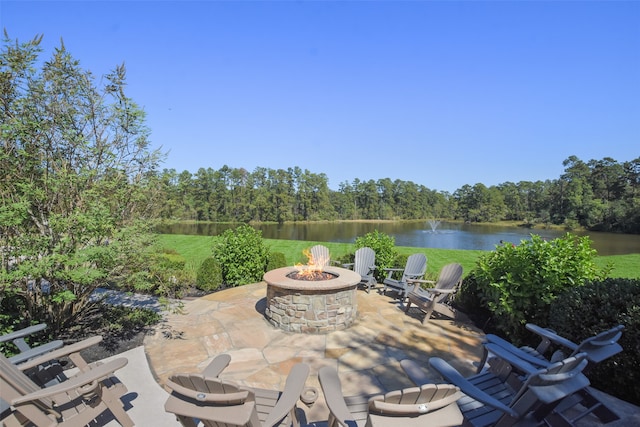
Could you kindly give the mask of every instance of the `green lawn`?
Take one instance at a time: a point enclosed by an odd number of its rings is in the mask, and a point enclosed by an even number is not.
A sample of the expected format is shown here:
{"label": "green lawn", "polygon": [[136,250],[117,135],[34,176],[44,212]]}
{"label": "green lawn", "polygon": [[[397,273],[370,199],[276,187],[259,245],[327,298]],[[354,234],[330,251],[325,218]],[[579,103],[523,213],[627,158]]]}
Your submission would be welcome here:
{"label": "green lawn", "polygon": [[[486,251],[474,250],[458,250],[426,248],[396,247],[401,254],[423,253],[427,256],[428,262],[427,274],[435,276],[446,263],[459,262],[464,268],[465,274],[472,270],[478,257]],[[205,258],[211,254],[212,236],[178,235],[160,234],[159,238],[160,244],[165,248],[175,250],[187,259],[187,268],[195,270]],[[339,257],[347,253],[355,252],[355,244],[273,239],[265,239],[266,244],[273,252],[283,252],[288,264],[306,263],[306,259],[302,251],[316,244],[322,244],[328,247],[333,257]],[[610,277],[619,277],[640,279],[640,254],[629,254],[597,257],[596,261],[599,266],[613,265]]]}

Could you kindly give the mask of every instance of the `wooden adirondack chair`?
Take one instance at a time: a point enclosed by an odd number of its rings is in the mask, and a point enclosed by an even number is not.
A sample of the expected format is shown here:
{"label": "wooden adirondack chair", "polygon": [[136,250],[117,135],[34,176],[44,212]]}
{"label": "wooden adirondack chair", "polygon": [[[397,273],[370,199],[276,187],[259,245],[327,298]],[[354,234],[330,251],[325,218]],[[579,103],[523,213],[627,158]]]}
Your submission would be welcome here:
{"label": "wooden adirondack chair", "polygon": [[[28,425],[43,426],[84,426],[109,411],[123,427],[135,425],[124,409],[120,397],[127,392],[126,387],[114,376],[114,372],[128,364],[127,358],[119,358],[103,364],[89,366],[74,377],[53,386],[42,388],[34,382],[4,356],[0,354],[0,397],[10,404],[13,410],[1,420],[0,424],[8,426]],[[26,363],[41,363],[44,359],[40,357]]]}
{"label": "wooden adirondack chair", "polygon": [[[408,284],[407,279],[421,279],[426,272],[427,264],[427,259],[425,255],[420,253],[410,255],[403,269],[393,268],[386,268],[383,270],[387,272],[387,276],[383,281],[384,289],[383,287],[382,294],[386,293],[387,288],[391,288],[397,292],[402,302],[405,300],[408,290]],[[399,279],[394,279],[393,276],[395,272],[402,272],[402,277]]]}
{"label": "wooden adirondack chair", "polygon": [[[544,421],[547,425],[568,426],[572,425],[558,415],[557,407],[562,401],[589,387],[589,380],[581,373],[587,364],[586,353],[580,353],[541,369],[529,364],[525,361],[493,344],[487,344],[489,351],[498,356],[489,369],[465,379],[457,370],[440,358],[429,358],[429,365],[434,369],[447,381],[458,386],[466,396],[457,401],[464,416],[465,424],[477,427],[492,426],[498,427],[515,425],[524,420],[539,422]],[[513,381],[513,368],[525,375],[521,381]],[[410,361],[402,362],[404,368]],[[413,369],[407,369],[408,373]]]}
{"label": "wooden adirondack chair", "polygon": [[318,373],[325,400],[330,412],[327,427],[342,427],[368,426],[392,427],[399,426],[410,427],[427,426],[434,427],[457,426],[462,422],[463,418],[456,402],[461,396],[459,388],[449,384],[429,384],[390,392],[384,395],[344,397],[342,392],[341,383],[336,370],[332,367],[324,366]]}
{"label": "wooden adirondack chair", "polygon": [[[241,426],[254,427],[287,425],[300,426],[297,404],[309,373],[309,366],[301,363],[294,365],[289,374],[282,392],[264,389],[243,387],[217,378],[226,364],[219,363],[217,368],[208,367],[202,374],[181,374],[172,376],[165,385],[172,391],[165,404],[165,410],[176,415],[181,424],[186,427],[196,427],[199,419],[205,426]],[[213,364],[218,362],[214,359]]]}
{"label": "wooden adirondack chair", "polygon": [[330,265],[330,253],[329,249],[325,246],[321,245],[316,245],[310,248],[310,252],[312,259],[312,263],[320,268],[323,268]]}
{"label": "wooden adirondack chair", "polygon": [[367,293],[369,293],[371,286],[376,284],[376,280],[373,273],[376,268],[375,263],[375,251],[372,249],[367,247],[363,247],[356,250],[355,255],[354,263],[342,264],[342,267],[351,269],[362,276],[359,284],[363,285],[367,287]]}
{"label": "wooden adirondack chair", "polygon": [[[453,319],[457,318],[458,314],[447,302],[453,294],[457,291],[460,284],[463,272],[462,265],[455,263],[451,263],[443,267],[440,273],[437,281],[424,280],[420,279],[407,279],[408,284],[413,284],[413,288],[407,293],[407,304],[404,312],[408,312],[412,304],[426,313],[422,322],[424,324],[428,322],[431,316],[434,311]],[[422,289],[420,285],[422,283],[436,284],[433,288],[426,289]]]}
{"label": "wooden adirondack chair", "polygon": [[[8,358],[11,363],[19,364],[62,347],[64,344],[62,340],[54,340],[37,346],[32,348],[26,341],[26,338],[44,330],[48,326],[44,323],[41,323],[0,336],[0,343],[7,342],[13,343],[20,353]],[[30,369],[25,372],[34,382],[41,386],[49,385],[56,381],[56,377],[63,373],[63,368],[58,360],[54,359]],[[0,402],[0,413],[5,409],[2,402]]]}
{"label": "wooden adirondack chair", "polygon": [[55,340],[32,348],[26,341],[25,338],[46,329],[47,325],[44,323],[21,329],[8,334],[0,335],[0,343],[7,342],[12,342],[21,353],[8,358],[13,363],[21,363],[32,358],[59,348],[63,346],[63,340]]}
{"label": "wooden adirondack chair", "polygon": [[[581,353],[585,353],[588,364],[584,370],[585,374],[596,365],[620,352],[622,348],[617,342],[621,336],[625,325],[619,325],[583,340],[580,344],[576,344],[548,329],[532,324],[526,324],[527,328],[541,337],[541,342],[535,349],[529,346],[517,347],[511,343],[493,334],[488,334],[485,338],[485,343],[490,343],[510,352],[534,366],[541,368],[548,368],[556,361],[565,357],[564,353],[560,350],[553,353],[549,359],[544,357],[552,343],[569,351],[571,357]],[[577,412],[582,416],[589,413],[593,413],[604,423],[618,420],[619,416],[609,408],[588,389],[584,389],[571,398],[561,403],[557,412],[561,414],[570,408],[574,408],[579,404],[585,409]],[[490,358],[491,353],[485,347],[485,351],[479,365],[480,371]]]}

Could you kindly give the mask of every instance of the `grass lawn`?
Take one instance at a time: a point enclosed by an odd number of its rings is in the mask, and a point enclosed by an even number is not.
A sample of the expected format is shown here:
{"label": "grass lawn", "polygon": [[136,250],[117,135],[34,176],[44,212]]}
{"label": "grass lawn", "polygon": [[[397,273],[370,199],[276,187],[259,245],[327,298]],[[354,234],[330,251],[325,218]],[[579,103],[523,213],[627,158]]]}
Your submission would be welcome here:
{"label": "grass lawn", "polygon": [[[160,244],[165,248],[175,250],[187,260],[186,269],[196,270],[203,260],[211,254],[211,250],[213,237],[208,236],[158,234]],[[423,253],[427,256],[428,262],[427,275],[437,275],[443,265],[453,262],[458,262],[463,266],[465,274],[472,270],[478,257],[486,251],[476,250],[460,250],[405,247],[395,247],[402,254]],[[328,247],[333,257],[338,257],[355,251],[355,245],[350,243],[342,243],[270,239],[264,241],[271,251],[283,253],[289,265],[308,262],[302,252],[316,244],[322,244]],[[596,257],[596,263],[600,266],[613,265],[610,277],[619,277],[640,279],[640,254],[622,255]]]}

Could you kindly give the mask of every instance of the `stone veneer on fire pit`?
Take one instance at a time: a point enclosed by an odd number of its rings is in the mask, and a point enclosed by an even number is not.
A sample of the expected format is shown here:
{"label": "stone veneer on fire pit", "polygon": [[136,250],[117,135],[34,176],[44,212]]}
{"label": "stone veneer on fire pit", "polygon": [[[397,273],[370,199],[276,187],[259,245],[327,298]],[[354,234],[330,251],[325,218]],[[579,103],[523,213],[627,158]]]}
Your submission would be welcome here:
{"label": "stone veneer on fire pit", "polygon": [[331,273],[337,277],[327,280],[321,280],[317,281],[292,279],[286,275],[299,271],[294,267],[284,267],[266,272],[263,278],[267,284],[267,291],[265,315],[272,325],[286,331],[314,334],[322,334],[345,329],[352,325],[356,317],[357,309],[356,288],[361,279],[359,274],[347,269],[336,267],[326,267],[322,270]]}

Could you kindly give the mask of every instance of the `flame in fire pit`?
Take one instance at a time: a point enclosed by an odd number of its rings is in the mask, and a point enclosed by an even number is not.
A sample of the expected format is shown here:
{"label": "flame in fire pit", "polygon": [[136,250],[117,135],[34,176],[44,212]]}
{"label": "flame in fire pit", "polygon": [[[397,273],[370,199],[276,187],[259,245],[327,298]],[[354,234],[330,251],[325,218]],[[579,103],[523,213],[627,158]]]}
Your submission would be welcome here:
{"label": "flame in fire pit", "polygon": [[298,271],[291,274],[292,278],[299,280],[315,281],[318,280],[327,280],[337,277],[331,273],[325,272],[323,270],[323,266],[327,265],[329,261],[328,259],[315,259],[309,249],[304,249],[303,254],[308,258],[308,262],[306,265],[299,263],[294,266]]}

